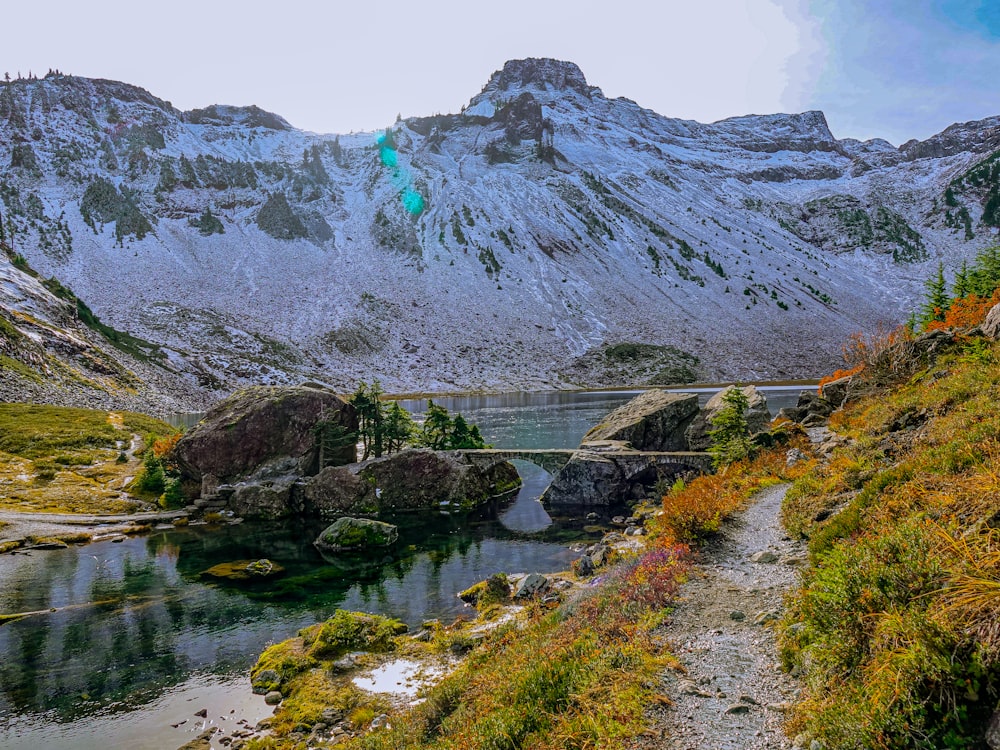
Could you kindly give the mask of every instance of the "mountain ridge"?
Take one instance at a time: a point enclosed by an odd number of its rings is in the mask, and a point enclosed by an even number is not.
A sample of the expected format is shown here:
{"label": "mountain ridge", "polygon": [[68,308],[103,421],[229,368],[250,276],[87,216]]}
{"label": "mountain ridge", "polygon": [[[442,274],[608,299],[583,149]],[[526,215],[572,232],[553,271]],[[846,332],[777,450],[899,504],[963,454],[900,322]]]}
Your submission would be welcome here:
{"label": "mountain ridge", "polygon": [[617,344],[654,344],[637,367],[642,383],[667,379],[681,363],[697,379],[755,379],[816,376],[836,365],[841,341],[855,330],[902,320],[921,295],[922,281],[940,261],[952,268],[993,239],[996,224],[987,210],[995,176],[960,182],[1000,145],[996,118],[954,125],[923,143],[835,139],[822,112],[741,116],[706,124],[664,117],[626,99],[606,99],[574,63],[530,58],[506,63],[460,113],[400,119],[381,134],[320,135],[294,129],[281,117],[258,108],[213,105],[186,113],[130,84],[59,76],[1,84],[0,106],[0,203],[14,248],[42,273],[66,283],[109,324],[165,347],[196,388],[198,371],[223,390],[247,383],[320,379],[344,389],[373,374],[392,390],[493,390],[608,385],[623,372],[607,353]]}

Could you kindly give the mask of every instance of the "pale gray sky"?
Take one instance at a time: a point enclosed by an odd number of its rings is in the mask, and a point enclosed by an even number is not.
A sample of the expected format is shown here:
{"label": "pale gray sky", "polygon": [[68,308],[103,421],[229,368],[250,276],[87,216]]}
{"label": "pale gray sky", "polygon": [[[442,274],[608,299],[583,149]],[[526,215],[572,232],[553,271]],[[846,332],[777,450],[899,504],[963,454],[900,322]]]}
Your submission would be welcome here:
{"label": "pale gray sky", "polygon": [[[1000,113],[996,75],[1000,53],[990,8],[998,0],[615,0],[507,0],[490,4],[451,0],[381,0],[367,8],[357,2],[178,0],[166,5],[108,0],[50,0],[40,9],[23,2],[4,9],[3,24],[9,30],[0,49],[0,71],[43,74],[51,67],[76,75],[122,80],[139,85],[184,110],[216,103],[257,105],[282,115],[297,127],[325,133],[377,129],[402,116],[458,111],[508,59],[532,56],[572,60],[609,96],[626,96],[662,114],[705,121],[745,114],[823,108],[837,137],[885,137],[895,142],[930,135],[957,120]],[[914,56],[934,53],[934,64],[914,65]]]}

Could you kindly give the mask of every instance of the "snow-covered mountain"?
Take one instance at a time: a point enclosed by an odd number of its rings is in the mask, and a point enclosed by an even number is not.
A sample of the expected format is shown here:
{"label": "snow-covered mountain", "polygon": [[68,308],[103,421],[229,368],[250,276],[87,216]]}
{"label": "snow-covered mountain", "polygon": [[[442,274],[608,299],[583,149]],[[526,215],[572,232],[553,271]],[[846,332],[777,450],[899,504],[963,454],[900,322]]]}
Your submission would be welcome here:
{"label": "snow-covered mountain", "polygon": [[884,141],[837,140],[820,112],[738,117],[710,124],[667,118],[625,99],[607,99],[572,62],[532,59],[507,62],[459,114],[403,119],[377,134],[321,135],[296,130],[280,117],[253,107],[213,106],[185,113],[133,85],[59,75],[0,84],[0,199],[5,241],[44,277],[55,277],[89,305],[105,323],[160,345],[164,362],[183,377],[223,389],[242,383],[316,379],[347,388],[376,375],[388,390],[512,389],[691,379],[753,379],[820,375],[839,364],[841,343],[853,331],[902,321],[918,301],[922,281],[943,261],[949,268],[992,241],[1000,216],[1000,117],[951,127],[936,137],[895,147]]}

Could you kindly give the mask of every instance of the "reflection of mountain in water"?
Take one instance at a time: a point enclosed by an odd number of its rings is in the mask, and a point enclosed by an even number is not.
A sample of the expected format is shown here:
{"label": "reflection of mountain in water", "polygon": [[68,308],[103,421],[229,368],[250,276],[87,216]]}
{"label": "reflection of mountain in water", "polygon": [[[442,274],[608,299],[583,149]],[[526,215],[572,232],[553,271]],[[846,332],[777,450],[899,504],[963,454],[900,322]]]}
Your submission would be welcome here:
{"label": "reflection of mountain in water", "polygon": [[[198,528],[170,530],[116,544],[110,542],[0,560],[0,612],[60,608],[57,612],[10,623],[0,629],[0,745],[4,744],[2,720],[20,714],[49,713],[54,721],[75,721],[99,711],[135,711],[195,671],[226,675],[246,670],[268,642],[286,638],[300,628],[329,616],[338,607],[386,613],[412,624],[433,616],[449,620],[463,612],[455,593],[496,572],[565,569],[574,555],[566,547],[509,532],[492,517],[471,521],[451,517],[400,518],[400,543],[376,560],[348,556],[334,563],[324,561],[311,545],[322,524],[300,523],[258,525],[249,523],[217,530]],[[244,587],[206,582],[199,574],[218,562],[268,557],[287,568],[285,577]]]}

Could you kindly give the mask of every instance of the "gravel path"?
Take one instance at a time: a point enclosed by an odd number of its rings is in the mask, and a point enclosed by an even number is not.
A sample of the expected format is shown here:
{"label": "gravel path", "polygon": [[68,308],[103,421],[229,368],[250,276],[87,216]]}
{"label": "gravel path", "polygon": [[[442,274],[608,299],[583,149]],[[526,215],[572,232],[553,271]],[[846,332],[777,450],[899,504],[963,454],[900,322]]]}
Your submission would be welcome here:
{"label": "gravel path", "polygon": [[704,548],[702,562],[682,589],[678,606],[662,632],[685,670],[663,674],[663,691],[674,705],[653,710],[653,729],[634,748],[681,750],[737,750],[792,747],[782,730],[784,712],[799,690],[797,682],[778,668],[773,622],[780,616],[783,594],[798,581],[798,566],[805,563],[803,546],[786,538],[777,520],[787,484],[763,489],[749,508],[725,524],[718,537]]}

